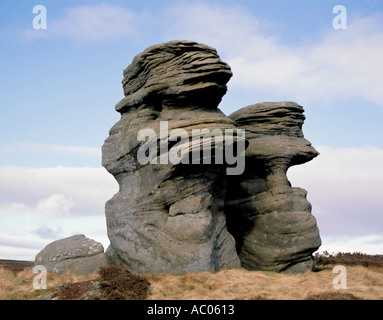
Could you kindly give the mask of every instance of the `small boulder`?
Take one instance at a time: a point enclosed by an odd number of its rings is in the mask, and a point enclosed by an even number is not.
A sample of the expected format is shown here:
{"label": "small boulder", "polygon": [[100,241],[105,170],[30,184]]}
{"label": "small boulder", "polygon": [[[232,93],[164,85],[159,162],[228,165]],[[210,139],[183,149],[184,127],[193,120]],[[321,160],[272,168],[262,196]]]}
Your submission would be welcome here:
{"label": "small boulder", "polygon": [[107,266],[108,262],[102,244],[86,237],[82,234],[76,235],[55,241],[49,244],[36,255],[35,260],[35,265],[42,265],[46,267],[48,272],[51,272],[60,274],[68,272],[68,271],[75,274],[90,274],[98,271],[99,267]]}

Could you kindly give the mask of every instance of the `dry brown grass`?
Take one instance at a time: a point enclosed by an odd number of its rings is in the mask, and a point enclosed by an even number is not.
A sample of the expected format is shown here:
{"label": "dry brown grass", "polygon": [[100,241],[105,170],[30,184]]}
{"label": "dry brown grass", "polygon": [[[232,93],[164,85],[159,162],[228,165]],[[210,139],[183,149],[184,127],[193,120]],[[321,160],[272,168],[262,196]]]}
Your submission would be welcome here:
{"label": "dry brown grass", "polygon": [[[367,267],[360,265],[347,266],[347,289],[334,290],[333,285],[333,279],[337,274],[332,273],[333,265],[319,265],[316,272],[308,272],[304,274],[292,275],[279,274],[271,272],[249,271],[242,269],[226,270],[213,274],[208,272],[194,273],[179,276],[174,274],[162,275],[146,275],[145,277],[150,283],[150,293],[147,299],[154,300],[257,300],[261,299],[274,300],[333,299],[348,299],[383,300],[383,267],[374,265]],[[32,283],[35,276],[31,269],[25,270],[18,273],[0,268],[0,299],[25,300],[38,299],[68,284],[97,278],[100,274],[94,274],[86,276],[78,276],[70,274],[59,275],[50,273],[47,274],[47,282],[48,288],[44,290],[35,290]]]}
{"label": "dry brown grass", "polygon": [[316,295],[326,296],[335,299],[343,299],[339,293],[350,294],[360,299],[371,300],[383,300],[383,267],[368,268],[360,266],[348,266],[347,271],[347,289],[334,290],[333,285],[333,279],[337,274],[332,273],[332,267],[327,267],[318,272],[308,272],[304,274],[292,275],[277,274],[272,272],[248,271],[242,269],[221,271],[215,274],[206,272],[198,273],[191,273],[183,276],[169,275],[158,275],[146,276],[151,283],[151,294],[149,299],[160,300],[167,299],[172,300],[176,299],[195,300],[201,299],[256,300],[262,299],[273,300],[300,300],[311,298]]}
{"label": "dry brown grass", "polygon": [[55,291],[60,287],[70,283],[88,280],[96,278],[99,275],[95,274],[84,276],[80,276],[67,273],[68,274],[59,275],[51,273],[47,273],[47,289],[37,290],[33,288],[33,278],[38,274],[34,274],[31,269],[28,269],[20,272],[16,272],[0,268],[0,300],[32,300],[39,299],[44,296]]}

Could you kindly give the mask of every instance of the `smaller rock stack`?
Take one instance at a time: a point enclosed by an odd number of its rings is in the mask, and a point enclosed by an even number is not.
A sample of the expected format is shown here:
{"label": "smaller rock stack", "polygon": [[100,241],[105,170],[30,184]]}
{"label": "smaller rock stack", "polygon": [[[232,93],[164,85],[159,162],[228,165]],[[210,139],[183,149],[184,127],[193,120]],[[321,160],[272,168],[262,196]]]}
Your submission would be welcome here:
{"label": "smaller rock stack", "polygon": [[226,211],[229,230],[237,240],[237,251],[243,267],[250,270],[269,270],[288,273],[303,272],[313,267],[314,263],[312,253],[318,249],[321,243],[315,218],[311,214],[311,206],[306,198],[307,192],[300,188],[292,188],[287,178],[286,173],[289,167],[309,161],[319,154],[303,136],[302,127],[305,118],[302,107],[293,102],[267,102],[248,106],[237,111],[229,116],[241,129],[245,129],[249,145],[246,151],[246,167],[244,175],[227,177],[230,179]]}

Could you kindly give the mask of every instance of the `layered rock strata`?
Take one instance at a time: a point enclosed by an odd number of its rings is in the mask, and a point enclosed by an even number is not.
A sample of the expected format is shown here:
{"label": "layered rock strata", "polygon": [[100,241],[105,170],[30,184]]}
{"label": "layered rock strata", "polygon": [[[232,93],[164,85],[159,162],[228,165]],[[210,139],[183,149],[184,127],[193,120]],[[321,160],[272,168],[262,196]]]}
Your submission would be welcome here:
{"label": "layered rock strata", "polygon": [[237,135],[234,121],[225,116],[217,107],[226,91],[226,84],[232,75],[230,67],[220,60],[215,49],[194,42],[174,41],[150,47],[134,58],[132,64],[124,70],[123,86],[125,96],[116,106],[116,110],[121,113],[121,119],[113,127],[102,148],[102,164],[119,182],[119,192],[105,204],[108,235],[111,243],[106,253],[111,264],[123,266],[136,273],[172,273],[181,274],[193,271],[217,271],[224,268],[234,268],[240,266],[234,240],[227,230],[224,209],[226,194],[226,161],[216,161],[215,156],[221,154],[229,145],[214,138],[210,140],[199,139],[207,136],[202,132],[234,132],[231,147],[245,140]]}
{"label": "layered rock strata", "polygon": [[311,215],[311,206],[306,198],[307,192],[300,188],[292,188],[287,178],[286,173],[289,167],[309,161],[319,154],[303,136],[302,127],[305,117],[301,106],[292,102],[269,102],[256,104],[241,109],[229,116],[240,128],[245,129],[249,145],[246,151],[246,169],[243,175],[227,177],[230,179],[226,211],[229,228],[237,242],[237,249],[242,266],[250,270],[263,270],[280,271],[288,273],[305,272],[315,265],[311,254],[318,249],[321,243],[315,218]]}
{"label": "layered rock strata", "polygon": [[[102,148],[102,164],[119,182],[119,192],[105,204],[108,235],[111,243],[106,252],[110,264],[124,266],[136,273],[172,273],[181,274],[193,271],[214,271],[242,266],[250,270],[268,270],[294,273],[303,272],[313,267],[312,254],[321,244],[315,218],[311,214],[311,206],[306,198],[307,192],[299,188],[292,188],[286,176],[289,167],[307,162],[317,156],[317,152],[303,136],[302,125],[305,118],[302,107],[293,102],[263,103],[244,108],[227,117],[217,107],[227,89],[226,85],[232,75],[230,67],[220,59],[215,49],[198,43],[186,41],[174,41],[150,47],[135,57],[130,65],[124,70],[122,83],[125,97],[115,106],[122,118],[112,128]],[[233,157],[226,158],[236,147],[238,164],[242,158],[247,162],[231,171]]]}

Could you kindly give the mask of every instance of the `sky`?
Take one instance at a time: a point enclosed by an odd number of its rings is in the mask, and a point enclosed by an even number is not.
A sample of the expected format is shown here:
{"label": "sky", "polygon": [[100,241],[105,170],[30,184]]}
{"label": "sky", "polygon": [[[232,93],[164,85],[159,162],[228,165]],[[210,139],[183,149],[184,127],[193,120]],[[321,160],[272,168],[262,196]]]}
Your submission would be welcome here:
{"label": "sky", "polygon": [[[321,154],[309,163],[289,168],[288,177],[293,186],[306,189],[317,221],[323,243],[319,251],[383,254],[383,104],[383,2],[376,0],[316,0],[208,1],[142,0],[138,1],[28,0],[2,0],[0,7],[0,259],[32,260],[41,249],[54,240],[80,233],[102,243],[106,249],[109,243],[107,238],[104,205],[118,190],[118,183],[101,165],[101,147],[110,129],[121,117],[113,108],[123,98],[122,73],[136,55],[151,45],[172,40],[192,40],[215,47],[222,60],[231,66],[233,76],[219,108],[227,115],[243,107],[263,101],[294,101],[304,106],[306,119],[303,129],[305,136]],[[37,4],[46,8],[46,28],[42,28],[41,11],[32,11]],[[342,5],[345,10],[333,10],[336,5]]]}

